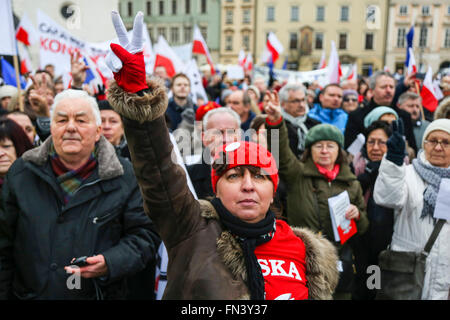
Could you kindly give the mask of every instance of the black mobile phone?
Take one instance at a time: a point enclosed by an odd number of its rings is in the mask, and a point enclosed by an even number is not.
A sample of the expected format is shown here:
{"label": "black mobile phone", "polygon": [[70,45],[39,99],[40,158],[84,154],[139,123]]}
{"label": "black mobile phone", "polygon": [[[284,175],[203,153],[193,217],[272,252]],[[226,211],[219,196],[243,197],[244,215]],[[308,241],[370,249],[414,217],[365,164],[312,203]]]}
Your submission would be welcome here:
{"label": "black mobile phone", "polygon": [[86,256],[81,257],[72,259],[72,262],[71,260],[70,265],[75,265],[81,267],[88,265],[87,261],[85,260],[89,257]]}

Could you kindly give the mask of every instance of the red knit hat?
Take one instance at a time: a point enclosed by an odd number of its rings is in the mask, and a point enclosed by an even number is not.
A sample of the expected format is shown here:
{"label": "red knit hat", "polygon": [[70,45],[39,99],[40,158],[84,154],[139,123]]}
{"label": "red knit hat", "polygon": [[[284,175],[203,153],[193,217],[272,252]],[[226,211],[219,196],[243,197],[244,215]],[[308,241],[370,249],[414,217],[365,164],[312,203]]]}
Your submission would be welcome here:
{"label": "red knit hat", "polygon": [[[270,178],[274,187],[274,193],[276,192],[278,185],[278,169],[273,155],[264,147],[256,143],[244,141],[240,141],[227,144],[223,146],[221,151],[217,152],[213,163],[217,163],[217,161],[222,159],[226,165],[226,169],[224,172],[235,167],[248,165],[261,168]],[[221,176],[212,167],[211,177],[213,192],[216,193],[216,185]],[[224,153],[226,157],[223,156]]]}
{"label": "red knit hat", "polygon": [[201,106],[197,109],[196,114],[196,121],[202,121],[202,120],[206,113],[214,109],[219,108],[222,106],[213,101],[209,101],[208,103]]}

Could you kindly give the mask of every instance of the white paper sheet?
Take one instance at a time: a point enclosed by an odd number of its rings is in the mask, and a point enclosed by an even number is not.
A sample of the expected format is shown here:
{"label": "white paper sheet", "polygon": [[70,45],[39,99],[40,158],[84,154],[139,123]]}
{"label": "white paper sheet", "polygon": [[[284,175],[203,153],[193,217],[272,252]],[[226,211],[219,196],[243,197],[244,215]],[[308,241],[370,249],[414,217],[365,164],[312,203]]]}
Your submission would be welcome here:
{"label": "white paper sheet", "polygon": [[359,152],[363,146],[365,142],[365,137],[362,133],[358,134],[356,138],[348,148],[347,151],[353,155],[354,156]]}
{"label": "white paper sheet", "polygon": [[448,220],[446,221],[450,221],[450,179],[444,178],[443,179],[442,177],[438,195],[437,196],[436,204],[434,214],[434,218]]}
{"label": "white paper sheet", "polygon": [[350,205],[350,201],[349,196],[347,190],[338,195],[330,198],[328,200],[334,235],[336,241],[341,241],[337,230],[337,226],[341,226],[344,230],[347,227],[345,226],[351,222],[345,218],[345,214],[347,210]]}

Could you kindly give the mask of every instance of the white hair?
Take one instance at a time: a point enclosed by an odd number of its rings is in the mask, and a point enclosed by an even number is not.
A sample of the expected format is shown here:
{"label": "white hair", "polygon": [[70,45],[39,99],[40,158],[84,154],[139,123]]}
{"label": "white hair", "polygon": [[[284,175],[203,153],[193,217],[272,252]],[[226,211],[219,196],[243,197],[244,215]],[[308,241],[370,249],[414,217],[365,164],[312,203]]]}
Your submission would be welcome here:
{"label": "white hair", "polygon": [[96,125],[99,126],[102,124],[100,111],[97,103],[96,99],[89,95],[86,91],[82,90],[67,89],[61,92],[55,96],[53,104],[50,109],[50,119],[53,120],[53,113],[57,105],[62,101],[68,99],[83,99],[88,103],[91,108],[95,118]]}
{"label": "white hair", "polygon": [[233,110],[231,108],[227,107],[220,107],[207,112],[204,117],[203,120],[203,130],[206,131],[207,129],[208,122],[211,116],[215,114],[224,113],[226,113],[230,115],[236,120],[237,128],[240,128],[241,122],[240,116]]}

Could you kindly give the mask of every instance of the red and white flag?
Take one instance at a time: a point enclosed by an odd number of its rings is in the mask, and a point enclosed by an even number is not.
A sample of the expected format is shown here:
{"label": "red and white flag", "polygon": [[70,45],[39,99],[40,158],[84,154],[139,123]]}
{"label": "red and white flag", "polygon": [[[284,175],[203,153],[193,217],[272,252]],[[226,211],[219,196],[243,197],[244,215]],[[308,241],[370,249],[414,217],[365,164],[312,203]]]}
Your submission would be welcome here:
{"label": "red and white flag", "polygon": [[339,84],[340,82],[340,78],[342,75],[338,53],[336,49],[335,42],[331,40],[331,47],[330,56],[328,62],[328,71],[327,73],[328,83],[335,83]]}
{"label": "red and white flag", "polygon": [[246,58],[245,51],[242,49],[241,49],[238,56],[238,64],[243,67],[245,66],[246,62]]}
{"label": "red and white flag", "polygon": [[23,45],[18,45],[20,62],[20,72],[21,74],[25,74],[33,71],[33,69],[30,57],[26,47]]}
{"label": "red and white flag", "polygon": [[276,36],[273,32],[270,32],[266,43],[267,50],[271,53],[272,61],[273,64],[275,64],[279,57],[283,52],[284,48]]}
{"label": "red and white flag", "polygon": [[12,5],[10,0],[1,0],[0,3],[0,55],[17,55],[16,44],[14,37],[14,25],[13,18]]}
{"label": "red and white flag", "polygon": [[347,78],[348,81],[356,81],[358,80],[357,69],[357,65],[355,64],[353,64],[351,71],[348,77]]}
{"label": "red and white flag", "polygon": [[253,69],[253,60],[251,52],[250,54],[249,52],[246,58],[245,57],[244,70],[248,71],[252,71]]}
{"label": "red and white flag", "polygon": [[21,42],[27,46],[29,46],[39,41],[38,33],[31,22],[26,13],[24,13],[16,30],[16,39]]}
{"label": "red and white flag", "polygon": [[318,69],[324,69],[327,65],[326,60],[325,51],[322,51],[322,53],[320,61],[318,67]]}
{"label": "red and white flag", "polygon": [[159,35],[158,41],[154,47],[154,50],[156,55],[154,68],[161,66],[165,68],[168,76],[171,78],[176,74],[183,71],[184,65],[180,58],[176,54],[170,46],[162,35]]}
{"label": "red and white flag", "polygon": [[192,53],[203,55],[205,55],[206,58],[209,65],[211,69],[211,75],[215,75],[215,70],[213,62],[206,43],[202,35],[200,30],[196,24],[194,27],[193,40]]}
{"label": "red and white flag", "polygon": [[429,66],[423,82],[422,90],[421,91],[422,103],[423,107],[424,107],[431,112],[435,111],[438,105],[438,99],[437,99],[433,84],[432,77],[432,70],[431,66]]}
{"label": "red and white flag", "polygon": [[409,62],[407,68],[407,73],[408,75],[414,72],[417,72],[417,67],[414,55],[413,49],[411,48],[409,48]]}

